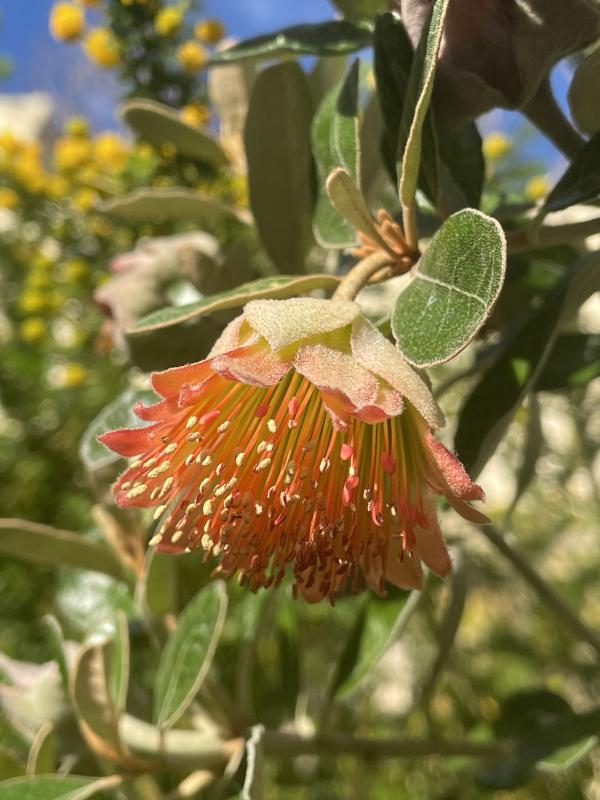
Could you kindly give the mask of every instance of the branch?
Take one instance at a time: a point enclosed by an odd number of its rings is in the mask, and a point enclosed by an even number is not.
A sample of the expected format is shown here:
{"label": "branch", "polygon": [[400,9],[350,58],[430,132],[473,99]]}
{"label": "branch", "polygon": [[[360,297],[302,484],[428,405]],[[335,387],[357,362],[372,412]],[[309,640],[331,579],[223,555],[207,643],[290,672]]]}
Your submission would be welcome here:
{"label": "branch", "polygon": [[547,78],[540,86],[535,96],[523,107],[522,111],[525,115],[543,134],[547,136],[566,157],[571,160],[575,157],[584,144],[584,140],[577,132],[563,113],[556,101],[549,81]]}
{"label": "branch", "polygon": [[380,251],[376,251],[360,261],[355,265],[343,279],[333,295],[332,299],[345,300],[354,300],[359,291],[369,283],[370,279],[385,267],[393,263],[393,256],[387,253]]}
{"label": "branch", "polygon": [[600,233],[600,217],[595,217],[590,219],[569,224],[557,225],[544,225],[535,232],[529,228],[512,231],[507,233],[507,243],[510,254],[520,253],[541,248],[577,242]]}

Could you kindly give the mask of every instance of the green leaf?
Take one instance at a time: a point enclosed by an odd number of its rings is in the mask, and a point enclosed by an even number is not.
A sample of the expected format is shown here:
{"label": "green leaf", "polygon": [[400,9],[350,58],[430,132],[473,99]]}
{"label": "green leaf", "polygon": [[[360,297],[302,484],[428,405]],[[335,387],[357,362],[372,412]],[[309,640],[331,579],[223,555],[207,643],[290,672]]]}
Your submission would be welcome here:
{"label": "green leaf", "polygon": [[267,253],[280,272],[304,273],[306,256],[312,244],[311,220],[313,208],[313,166],[310,145],[310,131],[313,109],[309,85],[305,73],[296,62],[286,62],[268,68],[259,74],[253,88],[246,123],[244,137],[248,166],[250,203],[260,238]]}
{"label": "green leaf", "polygon": [[335,670],[329,692],[331,697],[346,694],[353,690],[373,669],[393,642],[399,639],[413,614],[421,597],[421,592],[403,593],[396,598],[387,597],[383,600],[371,595],[360,609],[349,635]]}
{"label": "green leaf", "polygon": [[370,46],[372,27],[365,23],[356,23],[348,21],[329,21],[321,23],[298,25],[279,30],[240,42],[213,55],[210,61],[211,67],[243,60],[253,60],[274,59],[286,54],[303,55],[338,55],[355,51]]}
{"label": "green leaf", "polygon": [[326,183],[326,191],[333,206],[340,215],[346,219],[355,230],[360,231],[379,244],[382,249],[388,248],[385,242],[380,236],[364,198],[351,176],[341,168],[337,168],[330,175]]}
{"label": "green leaf", "polygon": [[113,702],[109,688],[110,659],[107,642],[100,644],[90,642],[81,648],[72,671],[70,687],[71,696],[78,717],[86,726],[86,739],[92,739],[94,750],[109,758],[118,758],[122,751],[118,725],[119,714]]}
{"label": "green leaf", "polygon": [[359,81],[359,59],[354,61],[340,87],[336,87],[325,97],[316,114],[312,124],[312,145],[318,173],[318,193],[313,222],[313,228],[316,240],[324,247],[333,248],[343,248],[356,244],[357,238],[354,229],[334,208],[325,189],[325,184],[328,177],[335,168],[342,167],[358,185],[360,172],[359,151],[358,93]]}
{"label": "green leaf", "polygon": [[139,619],[139,610],[135,605],[127,585],[103,574],[81,570],[66,570],[61,572],[59,585],[55,595],[56,613],[68,629],[74,631],[81,637],[89,636],[93,633],[106,638],[114,635],[116,612],[122,609],[130,618]]}
{"label": "green leaf", "polygon": [[97,211],[120,220],[136,222],[160,222],[189,220],[205,226],[210,226],[231,220],[246,223],[250,221],[248,213],[222,203],[207,195],[192,189],[182,188],[165,189],[159,188],[141,188],[102,202],[97,205]]}
{"label": "green leaf", "polygon": [[600,48],[596,48],[579,66],[575,72],[571,81],[568,94],[568,102],[572,116],[578,128],[585,134],[593,135],[600,130],[600,107],[598,103],[598,86],[600,82]]}
{"label": "green leaf", "polygon": [[57,529],[42,524],[16,519],[0,519],[0,553],[32,562],[60,566],[66,566],[99,572],[124,581],[126,576],[120,563],[111,551],[100,544],[92,541],[83,535]]}
{"label": "green leaf", "polygon": [[455,447],[460,459],[474,479],[478,476],[504,435],[516,412],[541,375],[554,344],[560,325],[587,296],[595,291],[600,284],[600,259],[596,254],[591,256],[559,285],[549,293],[541,307],[531,311],[519,330],[508,342],[496,362],[485,374],[465,402],[461,411],[455,439]]}
{"label": "green leaf", "polygon": [[129,684],[130,664],[130,650],[128,620],[126,613],[121,609],[116,612],[114,633],[112,639],[106,644],[108,670],[107,671],[107,686],[112,705],[118,717],[125,709]]}
{"label": "green leaf", "polygon": [[535,392],[531,392],[528,399],[527,422],[525,427],[521,461],[516,476],[516,485],[515,494],[510,506],[506,513],[505,520],[508,520],[520,499],[525,492],[536,475],[536,466],[545,442],[541,421],[541,408]]}
{"label": "green leaf", "polygon": [[438,167],[441,197],[441,201],[446,209],[451,212],[469,207],[479,208],[485,175],[485,162],[482,150],[482,140],[475,123],[469,123],[457,129],[447,130],[436,134],[439,163]]}
{"label": "green leaf", "polygon": [[177,586],[177,575],[175,561],[172,555],[160,553],[151,547],[146,554],[143,579],[138,586],[142,601],[153,615],[158,616],[176,612],[178,595]]}
{"label": "green leaf", "polygon": [[52,658],[56,661],[61,677],[64,689],[67,690],[69,683],[69,669],[65,651],[65,642],[63,632],[59,622],[54,615],[48,614],[43,617],[42,622],[46,628],[49,647]]}
{"label": "green leaf", "polygon": [[485,322],[502,288],[506,264],[506,242],[501,226],[497,221],[474,209],[466,209],[451,216],[436,233],[413,272],[413,279],[397,298],[392,318],[392,329],[400,350],[409,361],[418,366],[428,366],[448,361],[467,346]]}
{"label": "green leaf", "polygon": [[338,277],[322,274],[304,276],[280,275],[261,279],[244,284],[228,291],[206,297],[198,301],[180,306],[169,307],[153,312],[135,323],[128,333],[130,335],[166,328],[177,324],[228,309],[244,306],[247,302],[257,299],[279,299],[307,293],[317,288],[335,288],[339,282]]}
{"label": "green leaf", "polygon": [[214,138],[198,128],[185,123],[175,110],[156,101],[142,98],[134,98],[124,103],[120,109],[120,114],[124,122],[136,132],[145,141],[157,146],[168,143],[174,145],[181,156],[207,163],[217,168],[227,166],[229,162],[227,155],[221,146]]}
{"label": "green leaf", "polygon": [[372,18],[379,14],[381,14],[388,8],[389,4],[388,0],[332,0],[334,5],[343,13],[345,17],[351,19]]}
{"label": "green leaf", "polygon": [[55,771],[56,765],[56,741],[53,724],[47,721],[38,731],[32,743],[27,762],[27,774],[32,775],[38,775],[49,774]]}
{"label": "green leaf", "polygon": [[411,206],[414,202],[420,171],[424,126],[431,98],[438,56],[449,0],[434,0],[429,20],[423,30],[422,37],[413,59],[400,128],[399,141],[399,150],[397,154],[400,199],[403,206]]}
{"label": "green leaf", "polygon": [[141,427],[145,424],[135,415],[133,410],[136,403],[155,401],[156,397],[152,391],[135,389],[130,387],[102,410],[87,427],[81,439],[79,447],[79,456],[84,466],[88,472],[93,473],[122,460],[121,456],[111,451],[98,440],[98,436],[109,430],[121,428],[130,428]]}
{"label": "green leaf", "polygon": [[3,781],[10,778],[15,778],[26,774],[26,765],[20,761],[15,754],[1,746],[0,747],[0,794],[2,791],[3,785]]}
{"label": "green leaf", "polygon": [[154,689],[154,724],[164,729],[172,726],[185,711],[196,695],[208,672],[223,628],[227,605],[227,595],[223,582],[213,582],[199,592],[180,615],[177,628],[170,636],[163,652],[155,680]]}
{"label": "green leaf", "polygon": [[544,369],[535,385],[535,391],[558,391],[572,389],[585,386],[600,375],[600,334],[589,335],[585,334],[565,334],[558,338],[548,358]]}
{"label": "green leaf", "polygon": [[113,776],[101,778],[91,777],[52,775],[15,778],[0,783],[0,797],[4,800],[86,800],[99,792],[111,789],[121,782],[120,776]]}
{"label": "green leaf", "polygon": [[548,195],[536,219],[538,224],[547,213],[558,211],[576,204],[583,203],[597,197],[600,192],[600,132],[592,137],[581,149],[573,159],[563,175]]}

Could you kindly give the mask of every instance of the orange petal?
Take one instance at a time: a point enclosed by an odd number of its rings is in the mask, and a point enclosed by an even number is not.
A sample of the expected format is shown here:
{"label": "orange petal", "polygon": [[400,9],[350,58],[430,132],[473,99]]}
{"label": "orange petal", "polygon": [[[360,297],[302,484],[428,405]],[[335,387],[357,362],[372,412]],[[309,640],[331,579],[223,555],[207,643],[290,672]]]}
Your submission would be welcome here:
{"label": "orange petal", "polygon": [[379,388],[377,380],[349,354],[338,351],[320,344],[304,346],[298,351],[295,361],[296,370],[322,391],[346,398],[353,408],[357,410],[373,405],[377,399]]}
{"label": "orange petal", "polygon": [[472,481],[462,464],[432,433],[426,432],[425,440],[436,468],[444,484],[454,497],[464,500],[484,500],[484,490],[477,484]]}

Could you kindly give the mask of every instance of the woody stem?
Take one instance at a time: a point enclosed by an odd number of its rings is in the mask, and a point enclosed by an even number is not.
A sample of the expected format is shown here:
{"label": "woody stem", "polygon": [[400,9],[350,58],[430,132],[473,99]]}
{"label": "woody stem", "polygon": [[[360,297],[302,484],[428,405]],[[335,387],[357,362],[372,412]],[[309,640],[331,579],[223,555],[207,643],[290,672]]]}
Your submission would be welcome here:
{"label": "woody stem", "polygon": [[371,278],[385,267],[393,263],[393,259],[390,254],[381,251],[377,251],[358,262],[342,280],[334,294],[332,299],[353,301],[361,289],[368,284]]}

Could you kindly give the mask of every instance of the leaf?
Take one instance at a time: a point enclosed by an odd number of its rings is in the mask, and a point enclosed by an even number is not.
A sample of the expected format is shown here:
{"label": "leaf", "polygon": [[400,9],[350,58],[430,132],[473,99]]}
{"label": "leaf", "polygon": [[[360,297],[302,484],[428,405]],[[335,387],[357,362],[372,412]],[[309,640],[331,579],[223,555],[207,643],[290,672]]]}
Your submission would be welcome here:
{"label": "leaf", "polygon": [[494,726],[498,737],[516,739],[516,744],[513,753],[487,769],[479,776],[479,780],[485,787],[499,790],[516,788],[528,781],[532,770],[539,761],[547,758],[557,751],[595,735],[600,728],[600,709],[594,709],[586,713],[576,714],[563,697],[544,689],[517,692],[504,701],[501,714]]}
{"label": "leaf", "polygon": [[175,565],[175,559],[169,554],[160,553],[151,547],[146,554],[144,573],[142,580],[138,586],[142,602],[154,616],[161,616],[168,613],[173,613],[177,611],[177,575]]}
{"label": "leaf", "polygon": [[266,252],[281,272],[301,273],[305,271],[305,258],[312,243],[311,220],[313,205],[313,167],[310,146],[310,131],[313,109],[309,85],[305,73],[296,62],[286,62],[268,68],[259,74],[253,88],[245,127],[244,138],[247,158],[250,201],[259,235]]}
{"label": "leaf", "polygon": [[304,276],[281,275],[264,278],[243,284],[231,290],[206,297],[193,303],[161,309],[150,314],[137,321],[127,333],[131,335],[166,328],[190,320],[229,309],[243,306],[252,300],[259,299],[279,299],[307,293],[318,288],[333,288],[338,286],[339,278],[324,273]]}
{"label": "leaf", "polygon": [[220,582],[213,582],[199,592],[180,615],[177,628],[171,635],[164,649],[155,679],[154,690],[154,724],[164,729],[172,726],[185,711],[197,693],[209,670],[223,627],[227,605],[227,596],[224,584]]}
{"label": "leaf", "polygon": [[3,783],[6,779],[13,778],[25,775],[26,771],[25,765],[19,760],[15,754],[1,746],[0,747],[0,794],[2,791]]}
{"label": "leaf", "polygon": [[454,444],[459,457],[473,478],[477,477],[497,447],[517,410],[536,383],[552,350],[561,323],[585,297],[597,289],[600,284],[600,259],[596,254],[591,256],[577,269],[547,295],[543,305],[531,312],[517,333],[506,345],[498,360],[484,375],[462,407]]}
{"label": "leaf", "polygon": [[441,201],[446,209],[451,212],[469,207],[479,208],[485,175],[485,162],[482,150],[482,140],[475,123],[469,123],[460,128],[436,133],[439,163],[438,168],[440,185]]}
{"label": "leaf", "polygon": [[138,222],[160,222],[189,220],[205,226],[210,226],[231,220],[246,223],[250,221],[248,213],[220,202],[209,196],[193,189],[181,188],[164,189],[160,188],[141,188],[99,203],[96,207],[97,211],[120,220]]}
{"label": "leaf", "polygon": [[109,688],[109,656],[107,643],[99,644],[91,642],[81,648],[73,668],[70,685],[70,692],[82,732],[90,747],[99,755],[113,761],[119,761],[123,752],[118,729],[118,713],[111,696]]}
{"label": "leaf", "polygon": [[521,460],[516,476],[516,486],[515,495],[505,515],[504,527],[506,528],[508,521],[518,502],[536,475],[536,466],[544,444],[544,438],[541,421],[541,408],[535,392],[531,392],[528,401],[528,414]]}
{"label": "leaf", "polygon": [[598,102],[598,87],[600,80],[600,48],[595,48],[579,66],[576,70],[572,78],[568,93],[568,102],[572,116],[578,128],[585,134],[593,135],[600,130],[600,110]]}
{"label": "leaf", "polygon": [[27,764],[27,775],[38,775],[49,774],[55,771],[56,763],[56,740],[54,734],[54,729],[52,723],[46,722],[38,731],[33,741],[29,754]]}
{"label": "leaf", "polygon": [[117,716],[125,711],[129,683],[130,661],[130,650],[128,620],[126,613],[122,610],[117,610],[114,633],[112,639],[106,644],[107,654],[107,686],[112,705]]}
{"label": "leaf", "polygon": [[423,139],[423,130],[430,102],[445,18],[450,0],[434,0],[429,20],[423,30],[422,37],[413,59],[400,128],[397,172],[399,176],[399,194],[402,205],[406,207],[413,205],[419,177]]}
{"label": "leaf", "polygon": [[77,633],[80,638],[96,634],[104,638],[114,635],[116,612],[122,609],[131,619],[140,619],[140,613],[133,600],[128,586],[101,573],[78,570],[61,571],[55,598],[56,613],[67,628]]}
{"label": "leaf", "polygon": [[564,173],[547,197],[535,220],[538,225],[546,214],[563,209],[576,204],[583,203],[597,197],[600,192],[600,132],[591,137],[573,159]]}
{"label": "leaf", "polygon": [[63,632],[59,622],[54,615],[48,614],[43,617],[42,622],[46,629],[48,636],[48,642],[51,655],[56,662],[58,666],[64,689],[67,690],[69,683],[69,669],[65,649],[65,642]]}
{"label": "leaf", "polygon": [[344,695],[352,691],[364,678],[368,676],[392,643],[400,638],[419,602],[422,593],[416,592],[403,593],[395,599],[388,597],[383,600],[371,595],[359,611],[353,628],[350,632],[346,644],[338,662],[329,691],[331,696]]}
{"label": "leaf", "polygon": [[411,363],[421,367],[442,363],[449,360],[466,347],[486,321],[502,288],[506,264],[506,242],[501,226],[497,221],[474,209],[466,209],[451,216],[436,233],[413,272],[413,279],[397,298],[392,317],[392,329],[400,350]]}
{"label": "leaf", "polygon": [[60,566],[66,566],[99,572],[124,581],[126,576],[119,561],[108,549],[82,535],[53,528],[42,524],[16,519],[0,519],[0,553],[32,562]]}
{"label": "leaf", "polygon": [[242,60],[251,60],[274,59],[286,54],[303,55],[338,55],[355,51],[370,46],[372,27],[365,23],[356,23],[348,21],[329,21],[320,23],[298,25],[282,29],[240,42],[226,49],[214,54],[209,62],[211,66],[216,66]]}
{"label": "leaf", "polygon": [[359,153],[358,92],[359,82],[359,59],[353,62],[341,86],[330,91],[321,104],[312,123],[312,145],[318,173],[318,193],[313,222],[313,228],[316,240],[324,247],[333,248],[344,248],[356,244],[357,238],[353,228],[334,208],[325,189],[325,182],[332,171],[337,167],[343,168],[358,185],[360,172]]}
{"label": "leaf", "polygon": [[145,424],[135,415],[133,410],[136,403],[154,401],[156,395],[150,390],[140,390],[129,387],[98,414],[86,429],[81,439],[79,447],[79,456],[84,466],[88,472],[93,473],[122,460],[121,456],[111,451],[98,440],[98,436],[112,429],[141,427]]}
{"label": "leaf", "polygon": [[558,337],[544,368],[535,385],[535,391],[558,391],[572,389],[585,386],[600,375],[600,334],[566,334]]}
{"label": "leaf", "polygon": [[389,5],[388,0],[333,0],[334,5],[343,13],[346,18],[352,19],[371,18],[383,13]]}
{"label": "leaf", "polygon": [[330,175],[326,183],[326,191],[333,206],[339,214],[347,220],[354,229],[363,233],[379,244],[382,249],[386,249],[387,245],[381,237],[374,223],[373,219],[362,194],[349,174],[341,168],[337,168]]}
{"label": "leaf", "polygon": [[3,800],[86,800],[99,792],[108,790],[121,783],[121,777],[116,775],[101,778],[91,777],[52,775],[41,776],[16,778],[0,783],[0,795]]}
{"label": "leaf", "polygon": [[180,155],[192,159],[207,163],[217,168],[227,166],[229,162],[227,155],[221,146],[214,138],[198,128],[185,123],[175,110],[156,101],[142,98],[134,98],[124,103],[120,109],[120,114],[124,122],[149,143],[158,146],[168,143],[174,145]]}

